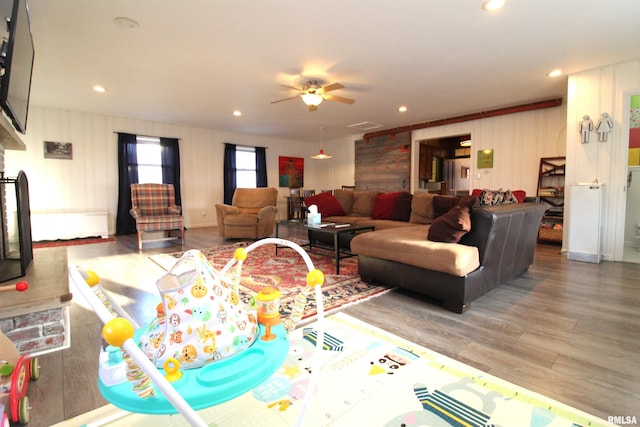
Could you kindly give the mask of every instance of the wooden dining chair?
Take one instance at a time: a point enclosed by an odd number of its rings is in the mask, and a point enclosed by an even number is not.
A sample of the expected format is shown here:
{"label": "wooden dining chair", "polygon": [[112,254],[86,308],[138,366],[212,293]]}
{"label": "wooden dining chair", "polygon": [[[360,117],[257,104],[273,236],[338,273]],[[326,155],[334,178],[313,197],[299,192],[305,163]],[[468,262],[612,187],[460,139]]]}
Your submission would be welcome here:
{"label": "wooden dining chair", "polygon": [[299,187],[289,187],[289,214],[290,219],[304,219],[305,213],[303,190]]}

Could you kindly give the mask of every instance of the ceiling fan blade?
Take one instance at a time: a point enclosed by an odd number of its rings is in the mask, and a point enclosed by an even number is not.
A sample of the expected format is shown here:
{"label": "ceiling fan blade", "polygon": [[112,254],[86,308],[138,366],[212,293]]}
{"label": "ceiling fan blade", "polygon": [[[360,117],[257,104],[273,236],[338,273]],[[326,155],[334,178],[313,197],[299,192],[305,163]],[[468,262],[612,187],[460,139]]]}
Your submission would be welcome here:
{"label": "ceiling fan blade", "polygon": [[354,104],[355,100],[348,98],[338,96],[334,95],[324,95],[324,99],[332,101],[335,101],[348,104]]}
{"label": "ceiling fan blade", "polygon": [[285,101],[294,99],[299,98],[300,95],[296,95],[291,97],[278,100],[270,102],[273,104]]}
{"label": "ceiling fan blade", "polygon": [[327,92],[339,89],[343,89],[344,87],[342,84],[338,83],[333,83],[322,87],[323,92]]}
{"label": "ceiling fan blade", "polygon": [[303,91],[303,89],[287,85],[285,85],[281,84],[280,86],[291,89],[301,92]]}
{"label": "ceiling fan blade", "polygon": [[309,110],[310,112],[315,111],[317,110],[317,106],[311,105],[309,105]]}

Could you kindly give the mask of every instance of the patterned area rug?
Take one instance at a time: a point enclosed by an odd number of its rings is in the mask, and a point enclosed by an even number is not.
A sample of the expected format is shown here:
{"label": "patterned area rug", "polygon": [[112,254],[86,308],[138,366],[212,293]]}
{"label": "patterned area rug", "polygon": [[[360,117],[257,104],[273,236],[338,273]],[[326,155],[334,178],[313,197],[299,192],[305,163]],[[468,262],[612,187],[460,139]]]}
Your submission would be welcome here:
{"label": "patterned area rug", "polygon": [[[325,320],[325,349],[322,353],[317,386],[301,425],[319,427],[379,426],[384,427],[515,427],[602,427],[614,424],[469,366],[342,313],[337,313]],[[289,333],[290,351],[281,368],[268,379],[252,390],[234,399],[197,412],[207,425],[218,427],[253,426],[285,427],[297,425],[310,378],[310,369],[315,355],[316,323]],[[153,416],[121,412],[111,404],[61,424],[57,427],[75,426],[99,421],[99,425],[124,427],[128,426],[151,427],[166,425],[181,427],[190,425],[183,417],[172,415]]]}
{"label": "patterned area rug", "polygon": [[66,240],[44,241],[33,242],[33,249],[55,247],[74,246],[81,245],[112,242],[116,241],[114,237],[110,237],[106,238],[82,238]]}
{"label": "patterned area rug", "polygon": [[[289,316],[294,304],[294,300],[300,289],[306,286],[307,267],[300,255],[291,248],[280,248],[276,257],[274,245],[265,245],[252,250],[244,262],[240,281],[245,301],[265,286],[271,286],[279,290],[282,294],[280,312],[283,318]],[[389,288],[367,284],[361,280],[357,272],[357,258],[348,258],[340,260],[340,275],[335,275],[335,261],[332,257],[313,253],[308,253],[315,267],[325,274],[325,283],[322,287],[325,311],[329,313],[354,303],[358,303],[390,291]],[[217,270],[221,270],[232,258],[237,247],[246,247],[250,243],[241,242],[233,244],[200,250]],[[184,252],[155,255],[148,257],[154,262],[167,271],[173,266]],[[311,296],[307,304],[302,323],[306,323],[314,319],[317,313],[315,297]],[[305,240],[289,239],[297,244],[306,244]]]}

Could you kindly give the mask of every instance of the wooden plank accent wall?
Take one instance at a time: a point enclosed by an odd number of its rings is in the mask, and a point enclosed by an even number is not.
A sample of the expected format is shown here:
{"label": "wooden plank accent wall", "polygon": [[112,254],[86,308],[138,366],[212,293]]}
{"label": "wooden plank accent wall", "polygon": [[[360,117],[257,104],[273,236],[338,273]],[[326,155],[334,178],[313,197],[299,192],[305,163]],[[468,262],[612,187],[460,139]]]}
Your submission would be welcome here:
{"label": "wooden plank accent wall", "polygon": [[360,140],[355,142],[355,179],[356,191],[375,190],[382,192],[409,190],[410,185],[411,161],[411,131],[392,135],[386,135],[366,140]]}

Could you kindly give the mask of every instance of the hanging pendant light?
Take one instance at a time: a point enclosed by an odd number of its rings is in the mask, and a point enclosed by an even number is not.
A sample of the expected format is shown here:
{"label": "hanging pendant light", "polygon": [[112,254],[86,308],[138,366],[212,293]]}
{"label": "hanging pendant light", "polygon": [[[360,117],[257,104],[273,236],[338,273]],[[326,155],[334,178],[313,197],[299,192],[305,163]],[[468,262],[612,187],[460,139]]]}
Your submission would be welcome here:
{"label": "hanging pendant light", "polygon": [[313,159],[321,159],[319,160],[329,159],[333,157],[330,155],[325,154],[323,148],[323,129],[324,128],[320,127],[320,149],[319,153],[313,156],[310,157]]}

